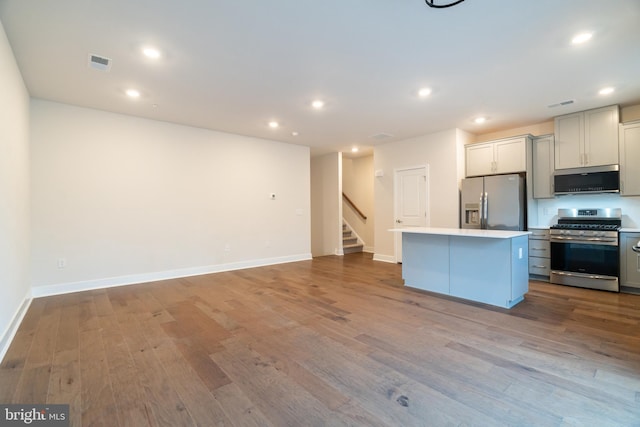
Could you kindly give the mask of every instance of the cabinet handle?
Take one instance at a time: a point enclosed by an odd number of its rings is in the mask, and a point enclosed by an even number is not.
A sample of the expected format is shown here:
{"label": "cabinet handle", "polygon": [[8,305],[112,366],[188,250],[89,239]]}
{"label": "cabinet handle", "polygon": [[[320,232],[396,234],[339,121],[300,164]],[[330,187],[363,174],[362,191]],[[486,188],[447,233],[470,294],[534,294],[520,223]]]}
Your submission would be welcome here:
{"label": "cabinet handle", "polygon": [[532,250],[543,251],[547,251],[547,249],[545,248],[532,248]]}
{"label": "cabinet handle", "polygon": [[624,193],[624,180],[620,180],[620,189],[621,193]]}
{"label": "cabinet handle", "polygon": [[547,268],[546,266],[542,265],[534,265],[531,267],[536,268]]}
{"label": "cabinet handle", "polygon": [[586,167],[589,163],[588,159],[588,155],[586,152],[584,155],[584,164]]}

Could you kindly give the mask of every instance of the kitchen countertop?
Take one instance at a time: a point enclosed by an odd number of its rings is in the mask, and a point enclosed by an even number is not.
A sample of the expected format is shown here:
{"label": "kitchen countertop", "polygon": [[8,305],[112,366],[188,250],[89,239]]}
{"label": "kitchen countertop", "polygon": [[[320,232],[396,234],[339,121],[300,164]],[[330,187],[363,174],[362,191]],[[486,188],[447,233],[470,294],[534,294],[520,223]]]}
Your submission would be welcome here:
{"label": "kitchen countertop", "polygon": [[397,232],[419,234],[444,235],[452,236],[485,238],[504,239],[510,239],[531,234],[529,231],[490,230],[466,229],[435,227],[409,227],[405,228],[397,228],[391,229],[388,231]]}

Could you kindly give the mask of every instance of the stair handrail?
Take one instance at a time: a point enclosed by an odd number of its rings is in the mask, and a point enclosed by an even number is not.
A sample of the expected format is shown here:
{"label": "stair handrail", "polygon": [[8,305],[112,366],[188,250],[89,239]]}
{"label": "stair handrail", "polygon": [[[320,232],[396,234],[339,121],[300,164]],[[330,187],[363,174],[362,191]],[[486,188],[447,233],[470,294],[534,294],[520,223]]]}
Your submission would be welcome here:
{"label": "stair handrail", "polygon": [[342,196],[345,200],[359,215],[362,219],[366,221],[367,220],[367,216],[360,210],[348,196],[347,196],[343,191]]}

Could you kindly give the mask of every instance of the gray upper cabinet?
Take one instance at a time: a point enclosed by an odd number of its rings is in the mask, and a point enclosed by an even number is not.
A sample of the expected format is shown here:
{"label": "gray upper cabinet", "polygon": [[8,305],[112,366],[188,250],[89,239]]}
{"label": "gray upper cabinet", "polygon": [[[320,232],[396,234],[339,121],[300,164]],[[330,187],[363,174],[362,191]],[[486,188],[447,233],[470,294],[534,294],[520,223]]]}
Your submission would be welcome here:
{"label": "gray upper cabinet", "polygon": [[555,169],[563,169],[618,164],[618,136],[619,114],[618,105],[606,107],[555,117]]}
{"label": "gray upper cabinet", "polygon": [[636,196],[640,195],[640,121],[620,125],[619,132],[620,170],[620,193],[624,196]]}
{"label": "gray upper cabinet", "polygon": [[553,183],[554,163],[554,135],[545,135],[532,138],[532,160],[533,198],[537,199],[554,197]]}
{"label": "gray upper cabinet", "polygon": [[468,177],[498,174],[515,173],[526,171],[526,146],[528,138],[527,136],[516,137],[484,143],[472,144],[465,146],[466,176]]}

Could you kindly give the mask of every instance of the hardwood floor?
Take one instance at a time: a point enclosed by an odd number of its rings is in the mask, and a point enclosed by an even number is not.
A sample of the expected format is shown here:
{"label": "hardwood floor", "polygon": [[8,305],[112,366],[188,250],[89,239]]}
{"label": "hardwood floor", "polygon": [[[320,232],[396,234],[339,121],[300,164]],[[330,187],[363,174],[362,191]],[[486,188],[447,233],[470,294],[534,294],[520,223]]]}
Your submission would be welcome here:
{"label": "hardwood floor", "polygon": [[610,293],[532,282],[524,301],[509,311],[403,288],[400,266],[372,261],[365,253],[323,258],[309,261],[43,298],[34,300],[0,368],[0,403],[68,403],[73,426],[219,426],[292,426],[355,425],[370,426],[519,425],[544,426],[640,426],[640,296]]}

